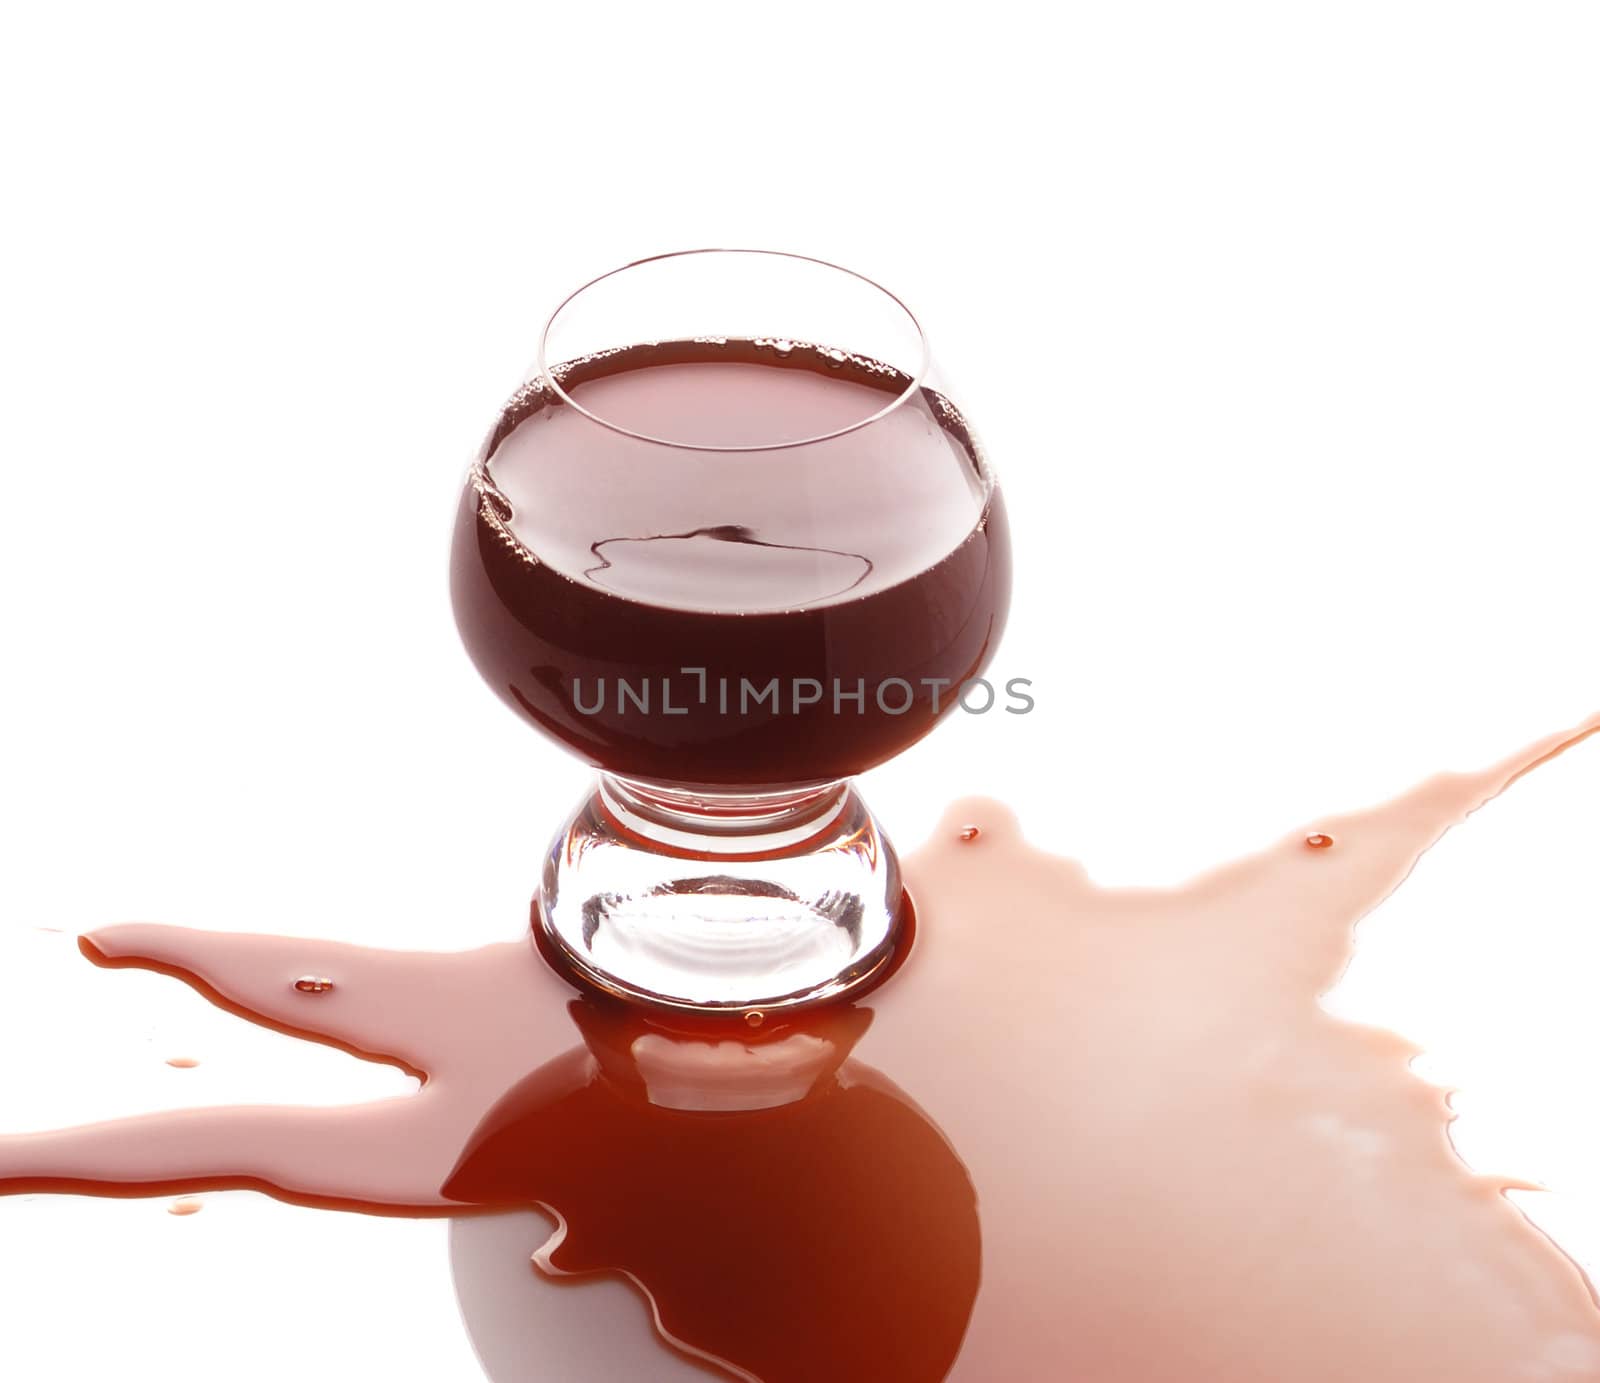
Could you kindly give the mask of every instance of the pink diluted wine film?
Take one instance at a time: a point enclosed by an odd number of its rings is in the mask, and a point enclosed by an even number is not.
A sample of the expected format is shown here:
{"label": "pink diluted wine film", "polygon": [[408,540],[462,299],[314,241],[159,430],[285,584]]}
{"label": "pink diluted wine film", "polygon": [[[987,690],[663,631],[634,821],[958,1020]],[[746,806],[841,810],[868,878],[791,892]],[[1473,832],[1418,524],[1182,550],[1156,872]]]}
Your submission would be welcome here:
{"label": "pink diluted wine film", "polygon": [[[1059,1379],[1097,1383],[1390,1383],[1600,1379],[1600,1313],[1584,1275],[1503,1197],[1508,1179],[1470,1174],[1449,1146],[1445,1095],[1412,1075],[1405,1040],[1331,1018],[1317,1003],[1349,960],[1355,923],[1398,886],[1436,838],[1542,761],[1600,730],[1599,717],[1479,773],[1440,776],[1385,806],[1317,823],[1177,889],[1099,889],[1077,864],[1031,846],[999,803],[962,801],[906,867],[917,918],[910,954],[889,981],[855,1005],[693,1022],[575,995],[522,940],[457,954],[406,953],[140,925],[93,932],[82,944],[91,960],[176,974],[241,1015],[424,1074],[421,1093],[357,1108],[192,1110],[0,1140],[0,1191],[164,1195],[253,1187],[302,1203],[396,1214],[466,1214],[542,1204],[560,1217],[564,1232],[536,1257],[544,1275],[624,1272],[652,1298],[662,1336],[714,1374],[779,1382]],[[1030,957],[1026,968],[996,965],[995,952]]]}

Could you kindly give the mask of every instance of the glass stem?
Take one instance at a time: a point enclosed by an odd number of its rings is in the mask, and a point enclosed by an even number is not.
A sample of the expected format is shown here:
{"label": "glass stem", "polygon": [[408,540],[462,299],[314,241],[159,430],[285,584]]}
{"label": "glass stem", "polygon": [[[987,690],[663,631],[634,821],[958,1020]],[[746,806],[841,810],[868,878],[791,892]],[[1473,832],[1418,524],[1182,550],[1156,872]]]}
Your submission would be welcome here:
{"label": "glass stem", "polygon": [[599,780],[598,803],[623,831],[671,850],[704,855],[737,855],[791,848],[827,831],[845,810],[850,791],[849,780],[767,789],[728,790],[665,784],[602,773]]}

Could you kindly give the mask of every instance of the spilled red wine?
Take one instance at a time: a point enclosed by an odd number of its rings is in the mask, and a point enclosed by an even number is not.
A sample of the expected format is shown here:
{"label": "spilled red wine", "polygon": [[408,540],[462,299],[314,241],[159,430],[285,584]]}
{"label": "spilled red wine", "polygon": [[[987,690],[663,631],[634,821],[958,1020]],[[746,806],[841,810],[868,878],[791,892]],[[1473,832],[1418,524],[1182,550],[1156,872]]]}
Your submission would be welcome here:
{"label": "spilled red wine", "polygon": [[[0,1140],[0,1191],[170,1196],[245,1187],[314,1206],[456,1217],[453,1260],[463,1314],[493,1383],[663,1378],[617,1330],[591,1331],[550,1362],[567,1308],[537,1309],[542,1276],[620,1274],[647,1294],[672,1369],[767,1383],[968,1383],[1044,1379],[1076,1383],[1417,1383],[1591,1383],[1600,1378],[1600,1312],[1585,1276],[1504,1197],[1516,1180],[1470,1173],[1450,1148],[1446,1095],[1411,1072],[1406,1041],[1332,1016],[1318,1003],[1350,959],[1356,922],[1396,888],[1438,837],[1539,763],[1600,730],[1600,716],[1478,773],[1441,776],[1373,810],[1313,822],[1178,889],[1098,888],[1078,864],[1029,846],[1005,808],[982,800],[955,803],[933,841],[904,862],[917,907],[916,937],[896,974],[857,1005],[696,1019],[574,994],[523,939],[459,953],[422,954],[138,924],[95,931],[80,944],[96,963],[166,972],[240,1015],[423,1075],[420,1093],[346,1108],[193,1109]],[[528,1236],[510,1258],[489,1255],[500,1222]]]}
{"label": "spilled red wine", "polygon": [[707,785],[788,785],[846,777],[893,757],[954,708],[961,685],[981,673],[1002,631],[1011,575],[1006,515],[972,432],[950,401],[881,363],[791,342],[725,340],[634,346],[556,368],[564,398],[538,378],[512,399],[473,468],[457,515],[451,592],[464,644],[486,681],[521,715],[599,767],[626,775]]}

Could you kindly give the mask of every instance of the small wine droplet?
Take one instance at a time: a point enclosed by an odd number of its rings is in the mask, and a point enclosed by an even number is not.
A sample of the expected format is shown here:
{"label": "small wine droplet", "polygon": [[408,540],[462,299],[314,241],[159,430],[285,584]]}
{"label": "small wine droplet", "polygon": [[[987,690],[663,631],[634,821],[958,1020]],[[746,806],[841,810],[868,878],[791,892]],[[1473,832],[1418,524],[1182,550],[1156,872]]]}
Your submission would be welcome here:
{"label": "small wine droplet", "polygon": [[1325,849],[1330,847],[1335,843],[1332,836],[1322,833],[1311,833],[1306,838],[1306,846],[1315,849]]}
{"label": "small wine droplet", "polygon": [[334,987],[334,980],[324,977],[306,975],[294,980],[294,988],[301,993],[320,994],[331,991]]}
{"label": "small wine droplet", "polygon": [[186,1056],[178,1056],[166,1059],[166,1064],[170,1067],[181,1069],[191,1069],[196,1067],[200,1064],[198,1059]]}
{"label": "small wine droplet", "polygon": [[752,1028],[760,1027],[764,1022],[764,1012],[752,1010],[748,1012],[744,1015],[745,1022]]}
{"label": "small wine droplet", "polygon": [[203,1208],[204,1203],[199,1197],[185,1197],[172,1201],[167,1208],[168,1213],[175,1216],[187,1216],[195,1214]]}
{"label": "small wine droplet", "polygon": [[969,843],[978,839],[981,834],[981,829],[975,825],[968,825],[963,827],[959,833],[959,840],[965,843]]}

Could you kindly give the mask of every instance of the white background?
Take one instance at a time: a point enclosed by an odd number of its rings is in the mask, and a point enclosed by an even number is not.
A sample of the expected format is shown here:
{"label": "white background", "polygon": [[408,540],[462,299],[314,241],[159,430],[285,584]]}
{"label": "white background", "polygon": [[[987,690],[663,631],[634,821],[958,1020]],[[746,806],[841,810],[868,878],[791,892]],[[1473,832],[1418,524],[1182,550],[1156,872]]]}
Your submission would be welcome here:
{"label": "white background", "polygon": [[[1600,707],[1596,456],[1600,454],[1600,14],[1590,3],[1357,3],[1284,5],[442,7],[11,4],[0,21],[0,567],[6,663],[0,731],[0,1132],[182,1103],[349,1098],[403,1087],[397,1075],[239,1026],[168,980],[90,970],[58,934],[128,917],[451,948],[519,932],[539,850],[587,774],[495,703],[457,648],[443,580],[447,535],[462,466],[530,358],[546,311],[576,283],[641,254],[715,243],[791,249],[841,261],[889,284],[919,311],[953,391],[984,434],[1010,497],[1018,557],[1015,615],[994,673],[1035,680],[1035,714],[965,719],[870,777],[869,798],[907,849],[953,796],[983,790],[1018,804],[1030,834],[1110,882],[1173,882],[1328,811],[1378,800],[1443,767],[1474,767]],[[226,1196],[185,1220],[156,1203],[0,1199],[0,1373],[32,1383],[117,1377],[468,1380],[476,1373],[454,1309],[440,1225],[365,1221]],[[1600,950],[1600,742],[1533,776],[1443,844],[1364,929],[1361,956],[1333,1005],[1426,1043],[1431,1077],[1461,1086],[1459,1142],[1474,1164],[1554,1186],[1522,1202],[1592,1269],[1600,1266],[1600,1129],[1590,1111]]]}

